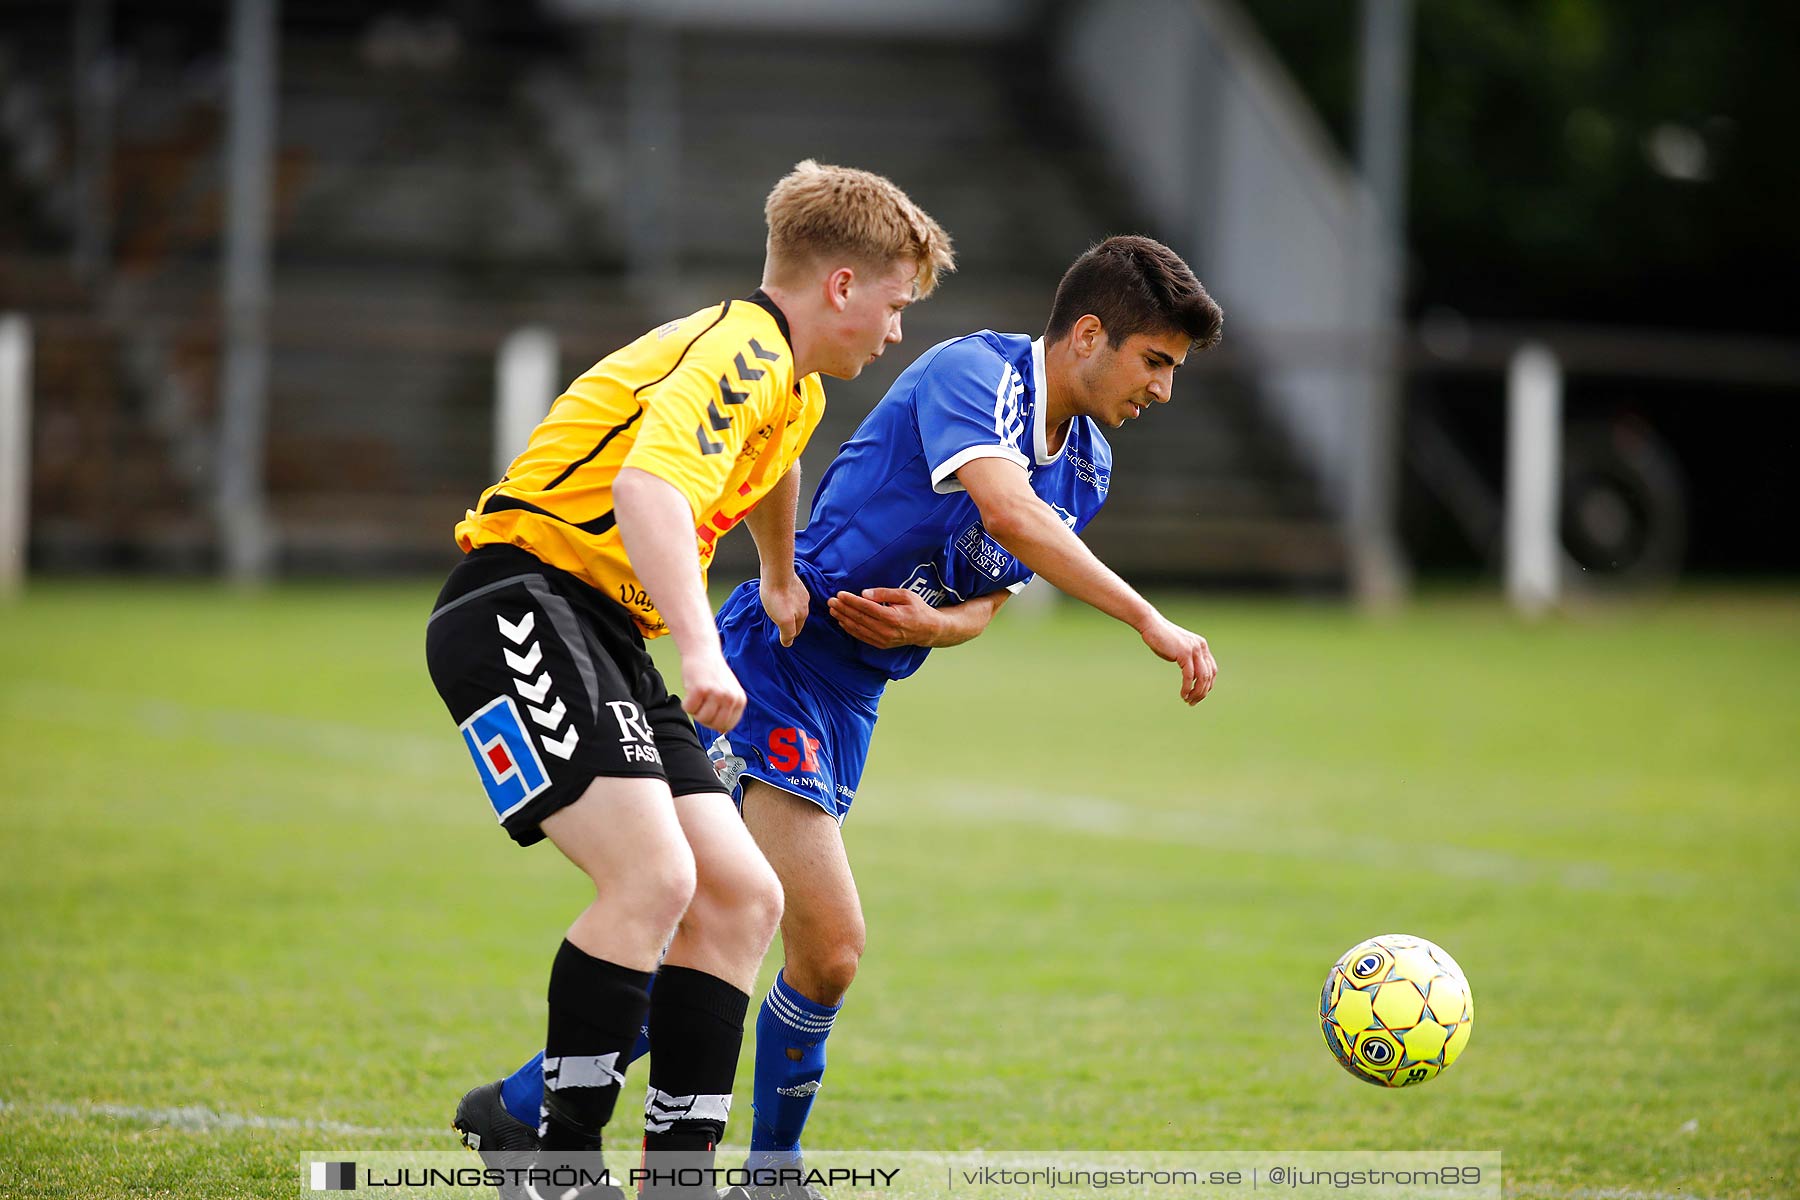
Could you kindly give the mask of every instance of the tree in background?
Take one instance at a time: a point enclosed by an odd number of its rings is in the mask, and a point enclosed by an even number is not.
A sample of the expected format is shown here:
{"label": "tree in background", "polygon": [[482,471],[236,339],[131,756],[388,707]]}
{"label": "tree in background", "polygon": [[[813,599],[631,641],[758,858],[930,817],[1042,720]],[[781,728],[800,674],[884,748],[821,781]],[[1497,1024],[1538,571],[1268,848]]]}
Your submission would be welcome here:
{"label": "tree in background", "polygon": [[[1791,151],[1800,119],[1800,76],[1791,59],[1800,39],[1800,7],[1771,0],[1724,0],[1709,4],[1644,3],[1624,0],[1419,0],[1416,6],[1409,198],[1409,309],[1445,305],[1473,317],[1550,319],[1800,333],[1792,304],[1765,304],[1770,282],[1800,278],[1800,226],[1791,217],[1800,189],[1800,158]],[[1359,5],[1348,0],[1254,0],[1248,6],[1344,148],[1353,151]]]}

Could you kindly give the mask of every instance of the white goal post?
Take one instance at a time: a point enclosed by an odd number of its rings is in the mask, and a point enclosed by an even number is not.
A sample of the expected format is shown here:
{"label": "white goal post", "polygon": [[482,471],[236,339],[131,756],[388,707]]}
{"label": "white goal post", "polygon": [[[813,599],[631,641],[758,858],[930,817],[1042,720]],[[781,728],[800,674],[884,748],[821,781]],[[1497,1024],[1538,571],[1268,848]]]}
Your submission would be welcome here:
{"label": "white goal post", "polygon": [[1523,345],[1514,355],[1508,369],[1505,510],[1505,570],[1507,595],[1514,608],[1527,615],[1538,615],[1560,602],[1562,551],[1559,528],[1562,464],[1562,368],[1552,351],[1536,343]]}
{"label": "white goal post", "polygon": [[0,315],[0,596],[15,594],[22,588],[25,577],[29,527],[32,355],[31,327],[28,317],[17,313]]}
{"label": "white goal post", "polygon": [[562,390],[559,368],[559,348],[555,334],[542,326],[527,326],[514,331],[501,342],[496,361],[496,395],[494,420],[493,479],[503,477],[514,457],[524,449],[531,434]]}

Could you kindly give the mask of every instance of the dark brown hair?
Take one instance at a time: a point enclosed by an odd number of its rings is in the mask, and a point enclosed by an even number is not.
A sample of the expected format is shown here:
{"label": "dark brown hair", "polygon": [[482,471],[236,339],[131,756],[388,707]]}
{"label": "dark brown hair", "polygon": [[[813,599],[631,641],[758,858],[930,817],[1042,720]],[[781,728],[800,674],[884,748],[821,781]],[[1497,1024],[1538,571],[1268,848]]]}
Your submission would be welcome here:
{"label": "dark brown hair", "polygon": [[1184,332],[1196,351],[1217,345],[1222,335],[1223,314],[1185,262],[1170,248],[1146,236],[1114,236],[1089,249],[1073,263],[1059,284],[1044,337],[1047,344],[1062,340],[1084,314],[1099,318],[1109,343],[1116,348],[1136,333]]}

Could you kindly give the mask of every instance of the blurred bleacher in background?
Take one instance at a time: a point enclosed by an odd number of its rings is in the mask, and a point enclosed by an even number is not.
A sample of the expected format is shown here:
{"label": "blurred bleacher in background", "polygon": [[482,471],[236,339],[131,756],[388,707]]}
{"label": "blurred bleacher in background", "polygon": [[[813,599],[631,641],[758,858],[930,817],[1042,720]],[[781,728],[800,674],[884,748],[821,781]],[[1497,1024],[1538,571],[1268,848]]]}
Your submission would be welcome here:
{"label": "blurred bleacher in background", "polygon": [[[805,461],[811,480],[903,365],[936,340],[979,327],[1038,332],[1062,268],[1107,233],[1149,231],[1185,253],[1227,311],[1227,350],[1182,372],[1176,403],[1117,433],[1113,498],[1089,540],[1132,579],[1342,588],[1374,537],[1396,539],[1403,455],[1478,541],[1497,516],[1472,459],[1438,423],[1403,420],[1396,405],[1403,374],[1446,365],[1497,380],[1513,344],[1464,330],[1385,338],[1400,305],[1401,255],[1358,177],[1249,18],[1228,0],[927,0],[901,6],[862,1],[449,0],[439,4],[291,0],[279,8],[265,474],[275,565],[292,572],[436,570],[454,558],[449,528],[493,476],[495,352],[510,332],[535,325],[556,335],[564,379],[658,321],[754,287],[760,268],[762,195],[800,157],[851,164],[890,174],[954,234],[960,269],[935,298],[907,313],[906,341],[854,383],[827,382],[832,407]],[[0,23],[0,309],[30,316],[34,352],[30,546],[33,569],[216,569],[223,329],[219,280],[224,249],[229,1],[11,0]],[[720,578],[743,572],[754,550],[747,537],[726,542]],[[1778,347],[1762,382],[1791,385],[1792,363]]]}
{"label": "blurred bleacher in background", "polygon": [[[803,36],[784,23],[742,28],[715,14],[691,26],[648,25],[629,13],[471,4],[424,16],[348,4],[288,4],[281,25],[267,484],[281,562],[293,567],[410,569],[447,560],[447,527],[489,479],[493,357],[501,337],[527,323],[555,330],[567,375],[666,316],[751,289],[760,274],[762,193],[800,157],[855,164],[893,176],[954,233],[961,264],[953,283],[908,317],[908,341],[856,384],[831,384],[832,410],[807,461],[813,477],[905,361],[936,340],[976,327],[1038,331],[1062,267],[1098,236],[1144,227],[1128,181],[1115,178],[1049,80],[1036,13],[931,39],[843,28]],[[219,5],[116,6],[108,264],[85,280],[66,253],[80,220],[69,143],[75,67],[67,5],[17,7],[0,47],[7,130],[4,211],[30,233],[6,247],[0,305],[37,314],[38,408],[32,503],[34,560],[45,567],[126,564],[202,566],[214,557],[211,445],[218,404],[223,12]],[[1138,569],[1166,574],[1335,577],[1342,557],[1316,488],[1240,378],[1184,382],[1183,403],[1119,439],[1127,463],[1098,541]],[[664,138],[634,152],[633,122],[672,122],[679,152]]]}

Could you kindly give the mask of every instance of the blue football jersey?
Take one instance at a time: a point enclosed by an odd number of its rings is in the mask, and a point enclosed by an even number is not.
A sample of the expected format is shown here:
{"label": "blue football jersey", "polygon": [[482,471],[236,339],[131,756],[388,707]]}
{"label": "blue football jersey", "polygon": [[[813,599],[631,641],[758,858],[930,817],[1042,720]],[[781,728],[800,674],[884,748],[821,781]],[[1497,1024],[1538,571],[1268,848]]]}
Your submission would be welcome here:
{"label": "blue football jersey", "polygon": [[984,530],[978,509],[954,474],[975,457],[1000,457],[1024,466],[1034,491],[1079,533],[1106,500],[1111,468],[1111,449],[1091,419],[1075,416],[1058,451],[1049,452],[1042,382],[1045,378],[1042,341],[983,331],[938,344],[906,369],[838,453],[817,487],[809,524],[796,537],[796,569],[814,597],[802,637],[808,648],[826,651],[847,664],[900,680],[915,671],[927,655],[926,647],[875,648],[850,637],[829,617],[824,600],[837,592],[882,587],[912,590],[936,608],[1004,589],[1019,590],[1033,574]]}

